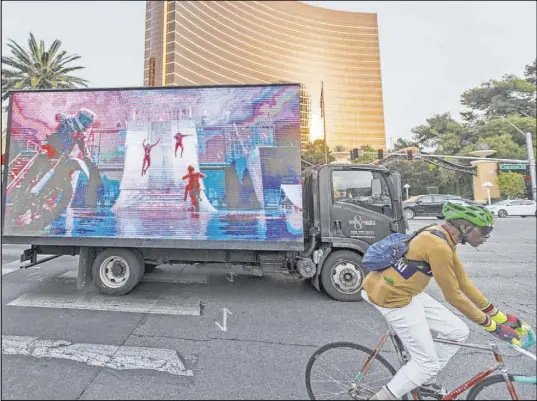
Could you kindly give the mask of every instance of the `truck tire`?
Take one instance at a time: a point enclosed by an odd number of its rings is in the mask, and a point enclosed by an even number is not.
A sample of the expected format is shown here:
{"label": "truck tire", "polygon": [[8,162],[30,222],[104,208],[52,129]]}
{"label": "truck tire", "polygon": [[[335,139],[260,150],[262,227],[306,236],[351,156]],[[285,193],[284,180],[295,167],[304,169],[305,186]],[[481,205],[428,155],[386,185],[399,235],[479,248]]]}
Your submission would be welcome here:
{"label": "truck tire", "polygon": [[366,274],[362,266],[362,256],[355,252],[346,250],[339,250],[329,254],[323,265],[320,276],[322,285],[326,293],[335,300],[345,302],[356,302],[362,300],[361,293],[364,278]]}
{"label": "truck tire", "polygon": [[108,248],[103,251],[97,256],[93,265],[93,279],[96,288],[101,294],[116,296],[125,294],[132,290],[140,281],[143,275],[143,267],[137,254],[131,250],[122,248]]}

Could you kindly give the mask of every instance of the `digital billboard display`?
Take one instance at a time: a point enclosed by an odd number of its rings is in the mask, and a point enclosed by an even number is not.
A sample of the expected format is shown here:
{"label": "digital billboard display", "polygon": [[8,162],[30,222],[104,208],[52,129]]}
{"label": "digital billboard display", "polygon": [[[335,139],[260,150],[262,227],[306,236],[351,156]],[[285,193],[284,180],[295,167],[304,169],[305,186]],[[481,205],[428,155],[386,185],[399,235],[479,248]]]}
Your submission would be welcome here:
{"label": "digital billboard display", "polygon": [[191,240],[273,242],[303,242],[300,150],[299,85],[245,86],[103,90],[25,91],[13,93],[11,101],[3,234],[7,236]]}

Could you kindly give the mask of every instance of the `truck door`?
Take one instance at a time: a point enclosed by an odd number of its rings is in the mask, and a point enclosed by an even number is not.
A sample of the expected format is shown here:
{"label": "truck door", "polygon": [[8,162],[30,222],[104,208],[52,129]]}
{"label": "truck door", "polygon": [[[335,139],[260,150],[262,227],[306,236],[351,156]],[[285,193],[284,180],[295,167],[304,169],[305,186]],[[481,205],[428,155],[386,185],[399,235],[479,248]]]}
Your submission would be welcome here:
{"label": "truck door", "polygon": [[392,223],[394,219],[394,205],[386,176],[377,171],[365,170],[354,170],[332,169],[330,178],[331,186],[330,224],[330,237],[352,239],[365,242],[371,244],[392,233]]}

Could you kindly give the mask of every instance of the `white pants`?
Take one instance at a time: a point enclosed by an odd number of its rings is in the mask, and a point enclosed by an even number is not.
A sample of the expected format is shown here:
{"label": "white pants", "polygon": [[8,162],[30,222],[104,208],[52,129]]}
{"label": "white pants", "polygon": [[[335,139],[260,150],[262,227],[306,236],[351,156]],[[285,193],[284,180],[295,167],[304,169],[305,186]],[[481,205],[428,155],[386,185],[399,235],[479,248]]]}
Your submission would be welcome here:
{"label": "white pants", "polygon": [[392,328],[399,337],[410,355],[410,361],[400,369],[388,385],[389,389],[398,399],[436,376],[439,371],[445,367],[453,355],[458,351],[459,347],[451,345],[433,342],[431,331],[437,332],[437,338],[461,342],[465,341],[469,335],[469,328],[464,322],[445,307],[428,295],[423,293],[413,297],[411,303],[403,307],[390,309],[377,306],[369,301],[366,291],[361,290],[363,299],[375,306],[386,319]]}

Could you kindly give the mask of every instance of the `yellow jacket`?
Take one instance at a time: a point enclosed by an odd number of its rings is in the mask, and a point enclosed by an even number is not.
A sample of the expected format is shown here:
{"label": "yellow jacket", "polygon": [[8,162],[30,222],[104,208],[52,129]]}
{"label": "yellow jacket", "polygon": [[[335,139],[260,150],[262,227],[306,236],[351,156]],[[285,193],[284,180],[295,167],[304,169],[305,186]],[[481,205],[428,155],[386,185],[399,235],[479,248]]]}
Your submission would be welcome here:
{"label": "yellow jacket", "polygon": [[[456,245],[452,240],[448,232],[440,226],[429,228],[443,231],[448,239],[449,243],[443,239],[429,232],[425,231],[417,235],[409,244],[409,249],[405,256],[408,260],[423,261],[429,263],[434,277],[448,303],[454,307],[475,323],[482,324],[486,319],[486,315],[481,309],[488,305],[488,301],[469,278],[456,251]],[[406,280],[391,266],[387,269],[379,272],[370,272],[364,280],[363,287],[371,301],[379,306],[387,308],[398,308],[409,304],[412,297],[421,294],[432,278],[419,271]]]}

